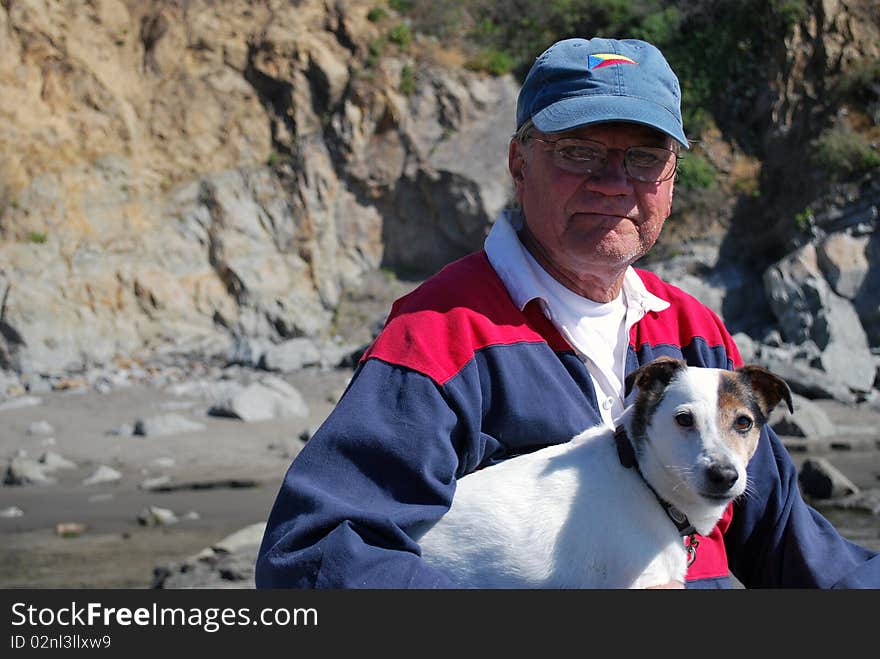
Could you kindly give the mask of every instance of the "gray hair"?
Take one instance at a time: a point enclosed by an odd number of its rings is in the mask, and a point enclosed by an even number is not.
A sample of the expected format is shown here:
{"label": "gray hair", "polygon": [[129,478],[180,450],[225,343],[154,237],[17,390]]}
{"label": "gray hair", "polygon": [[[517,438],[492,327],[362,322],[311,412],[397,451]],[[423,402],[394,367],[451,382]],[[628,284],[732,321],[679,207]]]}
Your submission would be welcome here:
{"label": "gray hair", "polygon": [[[531,132],[534,128],[534,125],[531,119],[527,119],[518,130],[517,129],[511,137],[511,140],[524,144],[528,141]],[[671,149],[676,155],[680,156],[681,144],[673,138],[671,138]]]}
{"label": "gray hair", "polygon": [[529,119],[524,122],[520,128],[516,130],[510,139],[517,141],[524,144],[527,140],[531,131],[535,127],[531,119]]}

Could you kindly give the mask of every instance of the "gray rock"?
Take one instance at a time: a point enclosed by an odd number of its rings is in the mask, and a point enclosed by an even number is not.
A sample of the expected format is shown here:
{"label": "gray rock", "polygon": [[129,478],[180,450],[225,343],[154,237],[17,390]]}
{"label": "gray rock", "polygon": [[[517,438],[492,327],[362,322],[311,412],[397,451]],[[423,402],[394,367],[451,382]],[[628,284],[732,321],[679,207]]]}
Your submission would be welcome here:
{"label": "gray rock", "polygon": [[33,375],[27,376],[23,376],[23,380],[27,379],[27,389],[30,394],[45,394],[51,392],[53,389],[53,384],[51,379]]}
{"label": "gray rock", "polygon": [[24,388],[19,376],[15,372],[4,370],[0,370],[0,400],[2,400],[5,396],[14,394],[18,392],[22,392]]}
{"label": "gray rock", "polygon": [[165,526],[175,524],[180,520],[172,510],[155,506],[149,506],[138,514],[137,521],[143,526]]}
{"label": "gray rock", "polygon": [[84,480],[82,484],[86,486],[116,482],[122,479],[122,474],[118,471],[106,465],[99,465],[93,474]]}
{"label": "gray rock", "polygon": [[170,484],[172,480],[170,476],[166,475],[154,477],[144,479],[139,485],[140,489],[151,491],[161,488]]}
{"label": "gray rock", "polygon": [[27,433],[29,435],[51,435],[54,431],[53,426],[48,422],[44,420],[33,422],[28,426]]}
{"label": "gray rock", "polygon": [[751,363],[756,361],[759,353],[759,347],[756,341],[750,336],[744,332],[737,332],[732,337],[740,353],[742,359],[744,363]]}
{"label": "gray rock", "polygon": [[868,334],[871,345],[876,346],[880,345],[880,297],[878,293],[880,289],[880,233],[875,230],[870,234],[870,239],[865,253],[869,262],[869,270],[854,300],[854,304],[858,312],[863,326]]}
{"label": "gray rock", "polygon": [[321,355],[321,364],[322,368],[352,367],[357,364],[357,360],[367,347],[357,344],[328,343],[320,345],[319,348]]}
{"label": "gray rock", "polygon": [[787,382],[793,393],[797,393],[809,399],[833,399],[846,404],[853,404],[857,403],[857,398],[844,383],[824,371],[809,366],[803,363],[786,360],[776,357],[767,357],[761,356],[760,363],[775,373]]}
{"label": "gray rock", "polygon": [[124,436],[130,436],[134,435],[134,424],[128,424],[126,423],[111,429],[107,431],[107,435]]}
{"label": "gray rock", "polygon": [[870,266],[866,254],[866,250],[870,237],[866,236],[855,237],[847,233],[839,232],[828,236],[817,245],[817,256],[818,264],[835,293],[850,300],[855,298],[862,286],[867,276]]}
{"label": "gray rock", "polygon": [[801,395],[793,393],[792,397],[794,412],[789,412],[784,405],[777,406],[771,413],[769,422],[776,434],[811,439],[825,437],[833,435],[837,432],[837,428],[821,407]]}
{"label": "gray rock", "polygon": [[20,486],[21,485],[47,485],[55,483],[54,479],[46,475],[44,465],[32,459],[22,456],[15,456],[8,462],[4,480],[4,485]]}
{"label": "gray rock", "polygon": [[290,372],[295,371],[307,366],[321,365],[322,355],[314,341],[305,337],[300,337],[288,340],[276,345],[268,346],[259,362],[260,367],[270,371]]}
{"label": "gray rock", "polygon": [[805,495],[817,499],[827,499],[843,497],[859,492],[859,488],[825,458],[818,457],[805,460],[799,471],[799,483]]}
{"label": "gray rock", "polygon": [[133,435],[142,436],[164,436],[196,431],[203,430],[206,428],[205,424],[190,420],[180,415],[171,413],[136,420],[133,429]]}
{"label": "gray rock", "polygon": [[869,391],[873,386],[875,371],[866,335],[858,315],[851,303],[833,292],[818,266],[815,247],[810,244],[782,259],[764,272],[765,291],[771,307],[779,322],[783,336],[789,342],[798,344],[812,340],[821,350],[820,363],[822,369],[850,388],[862,392]]}
{"label": "gray rock", "polygon": [[155,566],[153,576],[153,588],[169,589],[192,588],[222,588],[255,589],[254,565],[265,528],[265,522],[259,522],[235,532],[186,560]]}
{"label": "gray rock", "polygon": [[876,516],[880,514],[880,489],[874,488],[859,491],[843,497],[820,501],[815,503],[823,508],[834,508],[846,510],[857,510],[866,512]]}
{"label": "gray rock", "polygon": [[272,346],[269,341],[236,334],[233,338],[231,346],[229,350],[227,359],[230,364],[238,364],[251,367],[258,367],[263,359],[266,351]]}
{"label": "gray rock", "polygon": [[51,473],[58,470],[71,469],[75,469],[77,464],[52,451],[46,451],[39,459],[39,463],[42,467],[43,471],[47,473]]}
{"label": "gray rock", "polygon": [[277,377],[266,376],[246,387],[230,398],[220,402],[210,408],[209,413],[216,416],[228,416],[251,422],[287,418],[298,418],[308,416],[309,411],[304,399],[296,388]]}

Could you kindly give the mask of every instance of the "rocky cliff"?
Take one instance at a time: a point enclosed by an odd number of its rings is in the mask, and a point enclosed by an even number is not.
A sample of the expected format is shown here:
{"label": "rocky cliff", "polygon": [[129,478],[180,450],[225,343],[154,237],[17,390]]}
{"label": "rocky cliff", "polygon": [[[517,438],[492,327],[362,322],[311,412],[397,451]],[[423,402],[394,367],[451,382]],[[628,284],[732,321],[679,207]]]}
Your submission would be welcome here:
{"label": "rocky cliff", "polygon": [[[199,356],[236,355],[303,336],[328,342],[341,331],[340,303],[382,267],[418,280],[480,245],[497,212],[511,199],[505,158],[519,83],[510,75],[493,76],[468,70],[457,46],[406,28],[408,20],[379,2],[336,0],[150,0],[0,0],[0,340],[0,369],[46,375],[161,351]],[[880,16],[874,1],[803,0],[784,30],[770,25],[731,55],[755,74],[735,78],[714,101],[713,116],[691,153],[715,172],[715,186],[677,186],[674,210],[650,265],[711,305],[733,329],[761,340],[774,334],[795,347],[809,341],[811,362],[859,375],[851,387],[870,389],[874,367],[869,351],[880,345],[880,301],[873,289],[880,263],[874,237],[880,193],[876,144],[880,142]],[[856,345],[855,362],[817,354]],[[863,159],[862,166],[840,174],[833,167],[853,163],[852,153]],[[842,326],[857,318],[856,339]]]}
{"label": "rocky cliff", "polygon": [[99,363],[163,346],[200,354],[224,353],[236,336],[274,340],[327,334],[340,295],[380,266],[423,274],[480,245],[491,219],[508,200],[504,155],[515,103],[516,83],[511,77],[493,78],[438,64],[439,48],[417,44],[373,58],[380,28],[366,18],[368,3],[308,0],[256,2],[94,0],[88,2],[10,1],[0,3],[0,198],[0,368],[51,373],[78,363]]}

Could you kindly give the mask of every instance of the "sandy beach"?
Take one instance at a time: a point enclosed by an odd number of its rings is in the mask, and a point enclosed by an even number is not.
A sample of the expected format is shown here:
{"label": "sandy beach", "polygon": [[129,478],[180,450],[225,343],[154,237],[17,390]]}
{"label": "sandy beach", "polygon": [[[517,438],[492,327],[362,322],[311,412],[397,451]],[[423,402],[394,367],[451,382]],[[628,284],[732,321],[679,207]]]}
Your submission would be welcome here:
{"label": "sandy beach", "polygon": [[[266,519],[285,470],[303,442],[299,435],[321,423],[350,377],[350,371],[313,369],[285,378],[300,390],[310,409],[308,418],[252,422],[209,416],[206,401],[186,400],[149,385],[136,385],[102,394],[92,390],[74,389],[43,394],[39,405],[0,411],[0,454],[5,460],[21,451],[35,458],[48,449],[75,463],[77,467],[53,472],[56,484],[0,486],[0,510],[19,509],[21,516],[0,518],[4,560],[0,562],[0,588],[30,587],[143,588],[151,586],[154,566],[188,557],[238,529]],[[170,409],[206,426],[204,430],[154,437],[111,435],[112,429]],[[151,505],[173,511],[179,520],[174,524],[147,526],[138,521],[139,514]],[[118,481],[87,485],[83,484],[103,464],[122,474]],[[30,424],[46,421],[55,429],[51,436],[28,435]],[[56,532],[57,524],[84,524],[84,531],[67,537]],[[166,487],[159,490],[144,490],[142,483],[165,476]]]}

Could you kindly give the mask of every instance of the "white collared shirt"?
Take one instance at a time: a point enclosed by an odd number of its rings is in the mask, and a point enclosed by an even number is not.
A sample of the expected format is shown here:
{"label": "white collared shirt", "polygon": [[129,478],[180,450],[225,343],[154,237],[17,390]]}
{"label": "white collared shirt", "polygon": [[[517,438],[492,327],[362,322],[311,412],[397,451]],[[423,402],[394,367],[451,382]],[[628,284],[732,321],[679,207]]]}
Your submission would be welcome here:
{"label": "white collared shirt", "polygon": [[624,382],[630,330],[648,311],[662,311],[671,306],[668,302],[650,293],[632,267],[627,267],[620,296],[608,303],[595,302],[573,292],[548,274],[521,243],[513,224],[521,224],[520,212],[507,210],[498,217],[484,244],[489,261],[502,280],[515,303],[521,311],[533,299],[538,298],[545,314],[584,362],[593,380],[603,421],[613,429],[615,419],[623,412]]}

